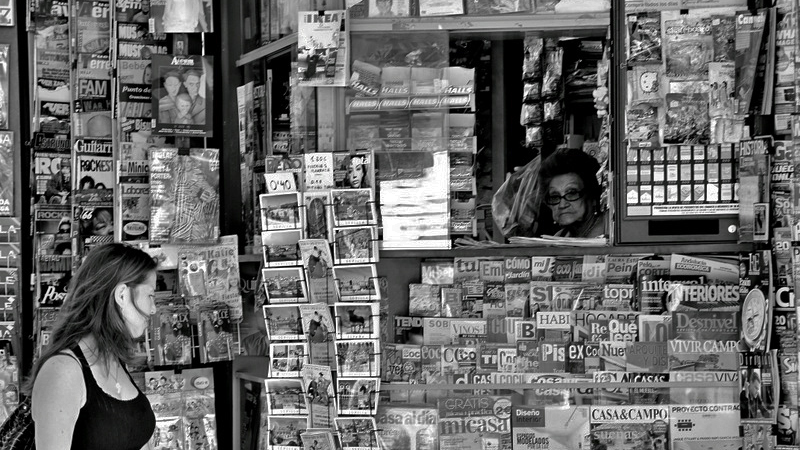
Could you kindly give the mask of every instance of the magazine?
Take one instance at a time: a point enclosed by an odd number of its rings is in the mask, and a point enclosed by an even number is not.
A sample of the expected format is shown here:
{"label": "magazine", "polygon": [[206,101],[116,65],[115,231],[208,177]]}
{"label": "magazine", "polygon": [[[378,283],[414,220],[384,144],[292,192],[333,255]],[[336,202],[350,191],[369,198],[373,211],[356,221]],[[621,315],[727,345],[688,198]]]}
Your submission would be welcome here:
{"label": "magazine", "polygon": [[761,421],[771,423],[776,423],[779,397],[778,363],[776,349],[762,353],[744,352],[740,354],[740,416],[742,420]]}
{"label": "magazine", "polygon": [[150,169],[150,193],[151,197],[150,206],[150,243],[167,243],[171,234],[171,229],[175,216],[175,203],[176,190],[173,175],[176,171],[179,163],[178,150],[169,148],[157,148],[149,151]]}
{"label": "magazine", "polygon": [[772,266],[772,255],[770,250],[762,250],[740,255],[740,271],[741,317],[742,323],[740,349],[747,351],[763,351],[770,348],[770,338],[771,333],[770,326],[772,322],[772,298],[773,294],[772,279],[773,275]]}
{"label": "magazine", "polygon": [[[16,214],[15,205],[15,189],[14,185],[15,173],[15,154],[14,131],[0,131],[0,216],[13,216]],[[0,112],[0,116],[4,115]],[[0,128],[6,128],[1,126]]]}
{"label": "magazine", "polygon": [[590,411],[592,450],[599,450],[601,444],[610,449],[624,449],[627,442],[652,442],[653,448],[667,448],[669,440],[669,407],[656,405],[649,406],[592,406]]}
{"label": "magazine", "polygon": [[383,405],[379,406],[375,419],[378,427],[377,436],[382,448],[412,450],[433,449],[437,447],[438,430],[437,425],[438,420],[436,408],[430,405]]}
{"label": "magazine", "polygon": [[735,82],[736,86],[735,90],[738,103],[735,114],[742,115],[750,113],[752,109],[753,95],[755,88],[757,67],[765,34],[768,11],[763,9],[753,12],[739,12],[736,16],[735,34],[736,32],[735,43],[736,52],[735,59],[736,75]]}
{"label": "magazine", "polygon": [[78,154],[76,165],[77,170],[76,175],[76,190],[81,191],[97,191],[101,190],[112,191],[115,185],[114,162],[113,156]]}
{"label": "magazine", "polygon": [[676,339],[668,341],[669,371],[733,371],[738,370],[738,354],[737,347],[732,343],[713,340],[696,341],[692,340],[680,340]]}
{"label": "magazine", "polygon": [[327,11],[299,11],[298,42],[298,67],[299,86],[329,86],[334,84],[340,39],[340,35],[346,11],[338,10],[331,10]]}
{"label": "magazine", "polygon": [[741,439],[739,435],[739,427],[736,419],[739,412],[739,404],[714,404],[696,405],[686,404],[678,405],[674,404],[670,406],[670,433],[671,448],[677,448],[725,450],[735,450],[741,447]]}
{"label": "magazine", "polygon": [[119,185],[121,212],[121,218],[118,222],[120,225],[120,237],[122,241],[130,242],[135,241],[149,241],[150,203],[150,187],[149,183],[120,183]]}
{"label": "magazine", "polygon": [[[721,371],[681,371],[669,373],[669,380],[675,384],[670,389],[670,400],[673,405],[701,405],[739,402],[739,391],[738,386],[740,377],[738,371],[729,372]],[[687,383],[686,387],[681,386],[681,383]],[[697,382],[705,385],[697,386]]]}
{"label": "magazine", "polygon": [[152,60],[153,67],[152,88],[153,134],[201,137],[213,137],[213,76],[207,75],[213,70],[213,57],[196,55],[181,56],[177,55],[153,55]]}
{"label": "magazine", "polygon": [[269,415],[293,415],[308,414],[308,409],[307,400],[302,388],[302,381],[299,379],[291,379],[265,380],[267,406]]}
{"label": "magazine", "polygon": [[0,26],[15,26],[16,20],[15,22],[16,13],[15,6],[16,2],[13,0],[4,0],[0,2]]}
{"label": "magazine", "polygon": [[214,243],[219,237],[219,215],[220,211],[219,184],[219,151],[215,149],[208,149],[194,148],[189,150],[189,156],[179,156],[177,166],[169,166],[176,171],[171,173],[171,182],[175,190],[173,207],[174,213],[170,227],[170,233],[169,242],[174,243]]}
{"label": "magazine", "polygon": [[[510,448],[511,434],[512,400],[507,396],[454,396],[438,400],[439,422],[439,450],[476,450],[488,448]],[[478,427],[479,423],[484,425]]]}
{"label": "magazine", "polygon": [[[741,141],[739,157],[739,188],[737,192],[740,204],[753,206],[753,208],[739,208],[739,242],[754,242],[759,236],[759,241],[764,241],[765,233],[769,226],[768,209],[763,209],[763,204],[769,202],[769,183],[768,179],[771,167],[772,137],[763,138]],[[757,210],[755,204],[762,204]]]}
{"label": "magazine", "polygon": [[75,33],[75,39],[76,51],[79,53],[108,53],[110,44],[111,8],[108,1],[86,0],[77,0],[74,12],[76,16],[73,20],[72,26]]}
{"label": "magazine", "polygon": [[178,33],[213,32],[213,1],[201,0],[178,1],[174,0],[149,0],[150,5],[148,22],[151,33]]}

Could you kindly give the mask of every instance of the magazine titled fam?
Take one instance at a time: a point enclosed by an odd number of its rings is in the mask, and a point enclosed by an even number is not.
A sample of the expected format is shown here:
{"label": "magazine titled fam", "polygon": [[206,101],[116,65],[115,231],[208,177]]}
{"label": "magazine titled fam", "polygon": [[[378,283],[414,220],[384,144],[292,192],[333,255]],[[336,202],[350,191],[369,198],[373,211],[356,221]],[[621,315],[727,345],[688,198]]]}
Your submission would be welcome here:
{"label": "magazine titled fam", "polygon": [[153,55],[152,60],[153,75],[152,80],[152,100],[153,134],[201,137],[213,137],[213,88],[212,77],[213,57],[196,55],[181,56],[177,55]]}

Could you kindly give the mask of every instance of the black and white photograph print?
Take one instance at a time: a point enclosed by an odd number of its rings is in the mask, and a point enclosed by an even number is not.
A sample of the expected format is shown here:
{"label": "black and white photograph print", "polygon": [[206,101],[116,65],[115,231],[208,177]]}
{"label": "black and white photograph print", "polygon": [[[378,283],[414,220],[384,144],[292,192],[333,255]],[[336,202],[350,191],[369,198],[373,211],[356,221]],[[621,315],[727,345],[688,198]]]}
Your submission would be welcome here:
{"label": "black and white photograph print", "polygon": [[380,316],[379,303],[374,302],[372,303],[339,303],[334,306],[336,321],[336,339],[378,339],[380,336]]}
{"label": "black and white photograph print", "polygon": [[380,357],[379,350],[380,348],[378,340],[338,340],[336,343],[337,371],[338,375],[344,377],[378,377],[380,373]]}
{"label": "black and white photograph print", "polygon": [[332,340],[333,335],[335,328],[328,305],[323,303],[314,303],[306,305],[299,305],[303,326],[303,330],[309,343],[322,343]]}
{"label": "black and white photograph print", "polygon": [[153,134],[200,137],[213,137],[213,99],[213,57],[197,55],[152,55],[152,102]]}
{"label": "black and white photograph print", "polygon": [[301,230],[286,230],[280,231],[262,232],[262,250],[265,266],[270,268],[275,267],[298,266],[301,264],[299,248],[298,244],[301,238]]}
{"label": "black and white photograph print", "polygon": [[300,436],[308,427],[308,416],[274,416],[270,415],[267,420],[268,428],[268,436],[269,450],[302,450],[302,444]]}
{"label": "black and white photograph print", "polygon": [[200,33],[213,32],[213,0],[149,0],[150,5],[149,14],[150,32],[155,33]]}
{"label": "black and white photograph print", "polygon": [[266,391],[267,395],[267,410],[269,415],[299,415],[308,413],[308,407],[302,387],[302,381],[299,378],[295,379],[269,379],[265,380]]}
{"label": "black and white photograph print", "polygon": [[299,341],[303,339],[301,319],[299,309],[297,305],[264,305],[263,310],[268,337],[272,341]]}
{"label": "black and white photograph print", "polygon": [[333,225],[337,227],[359,225],[376,224],[376,216],[374,196],[372,189],[335,189],[331,191],[333,210]]}
{"label": "black and white photograph print", "polygon": [[259,198],[261,210],[260,209],[262,231],[268,231],[292,229],[302,229],[301,214],[301,198],[299,193],[294,192],[292,193],[261,194]]}
{"label": "black and white photograph print", "polygon": [[307,294],[303,272],[302,268],[296,267],[290,268],[278,268],[262,269],[262,280],[267,298],[268,304],[291,303],[303,303],[307,302]]}
{"label": "black and white photograph print", "polygon": [[340,415],[375,415],[377,412],[380,382],[380,378],[347,378],[341,377],[337,379],[338,406]]}
{"label": "black and white photograph print", "polygon": [[331,223],[329,209],[330,211],[331,197],[329,191],[307,191],[303,193],[303,203],[305,207],[305,237],[308,239],[323,239],[330,240],[330,235]]}
{"label": "black and white photograph print", "polygon": [[379,281],[375,264],[365,264],[363,265],[355,265],[334,267],[333,271],[339,293],[339,299],[344,302],[349,301],[374,301],[380,299]]}
{"label": "black and white photograph print", "polygon": [[304,364],[308,363],[309,356],[307,343],[272,343],[270,346],[270,357],[269,376],[273,378],[297,378],[301,376],[300,372]]}
{"label": "black and white photograph print", "polygon": [[374,418],[336,418],[334,420],[340,439],[342,450],[373,450],[378,448],[377,439],[377,431]]}
{"label": "black and white photograph print", "polygon": [[334,229],[334,261],[336,265],[347,264],[361,264],[377,262],[378,254],[378,248],[376,232],[374,227],[368,226],[356,227]]}

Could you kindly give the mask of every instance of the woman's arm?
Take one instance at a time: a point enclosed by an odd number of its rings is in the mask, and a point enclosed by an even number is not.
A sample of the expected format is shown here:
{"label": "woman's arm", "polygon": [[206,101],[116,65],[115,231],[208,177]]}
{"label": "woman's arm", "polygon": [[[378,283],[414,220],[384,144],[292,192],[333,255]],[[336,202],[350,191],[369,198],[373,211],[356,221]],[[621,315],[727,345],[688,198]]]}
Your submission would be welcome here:
{"label": "woman's arm", "polygon": [[86,391],[80,363],[70,356],[57,354],[44,363],[39,372],[35,381],[32,396],[32,416],[36,424],[35,429],[35,436],[36,448],[40,450],[62,450],[71,448],[74,429],[79,413],[86,400]]}

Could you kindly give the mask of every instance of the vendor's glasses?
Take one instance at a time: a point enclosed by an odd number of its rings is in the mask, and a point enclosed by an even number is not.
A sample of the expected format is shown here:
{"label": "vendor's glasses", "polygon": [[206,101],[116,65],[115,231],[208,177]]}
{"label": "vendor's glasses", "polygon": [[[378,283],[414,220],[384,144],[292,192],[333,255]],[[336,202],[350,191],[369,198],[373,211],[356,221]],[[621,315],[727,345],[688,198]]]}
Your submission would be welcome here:
{"label": "vendor's glasses", "polygon": [[578,200],[583,197],[583,190],[572,190],[568,191],[563,195],[547,194],[544,200],[546,204],[551,205],[558,205],[562,199],[568,200],[566,201],[571,202]]}

